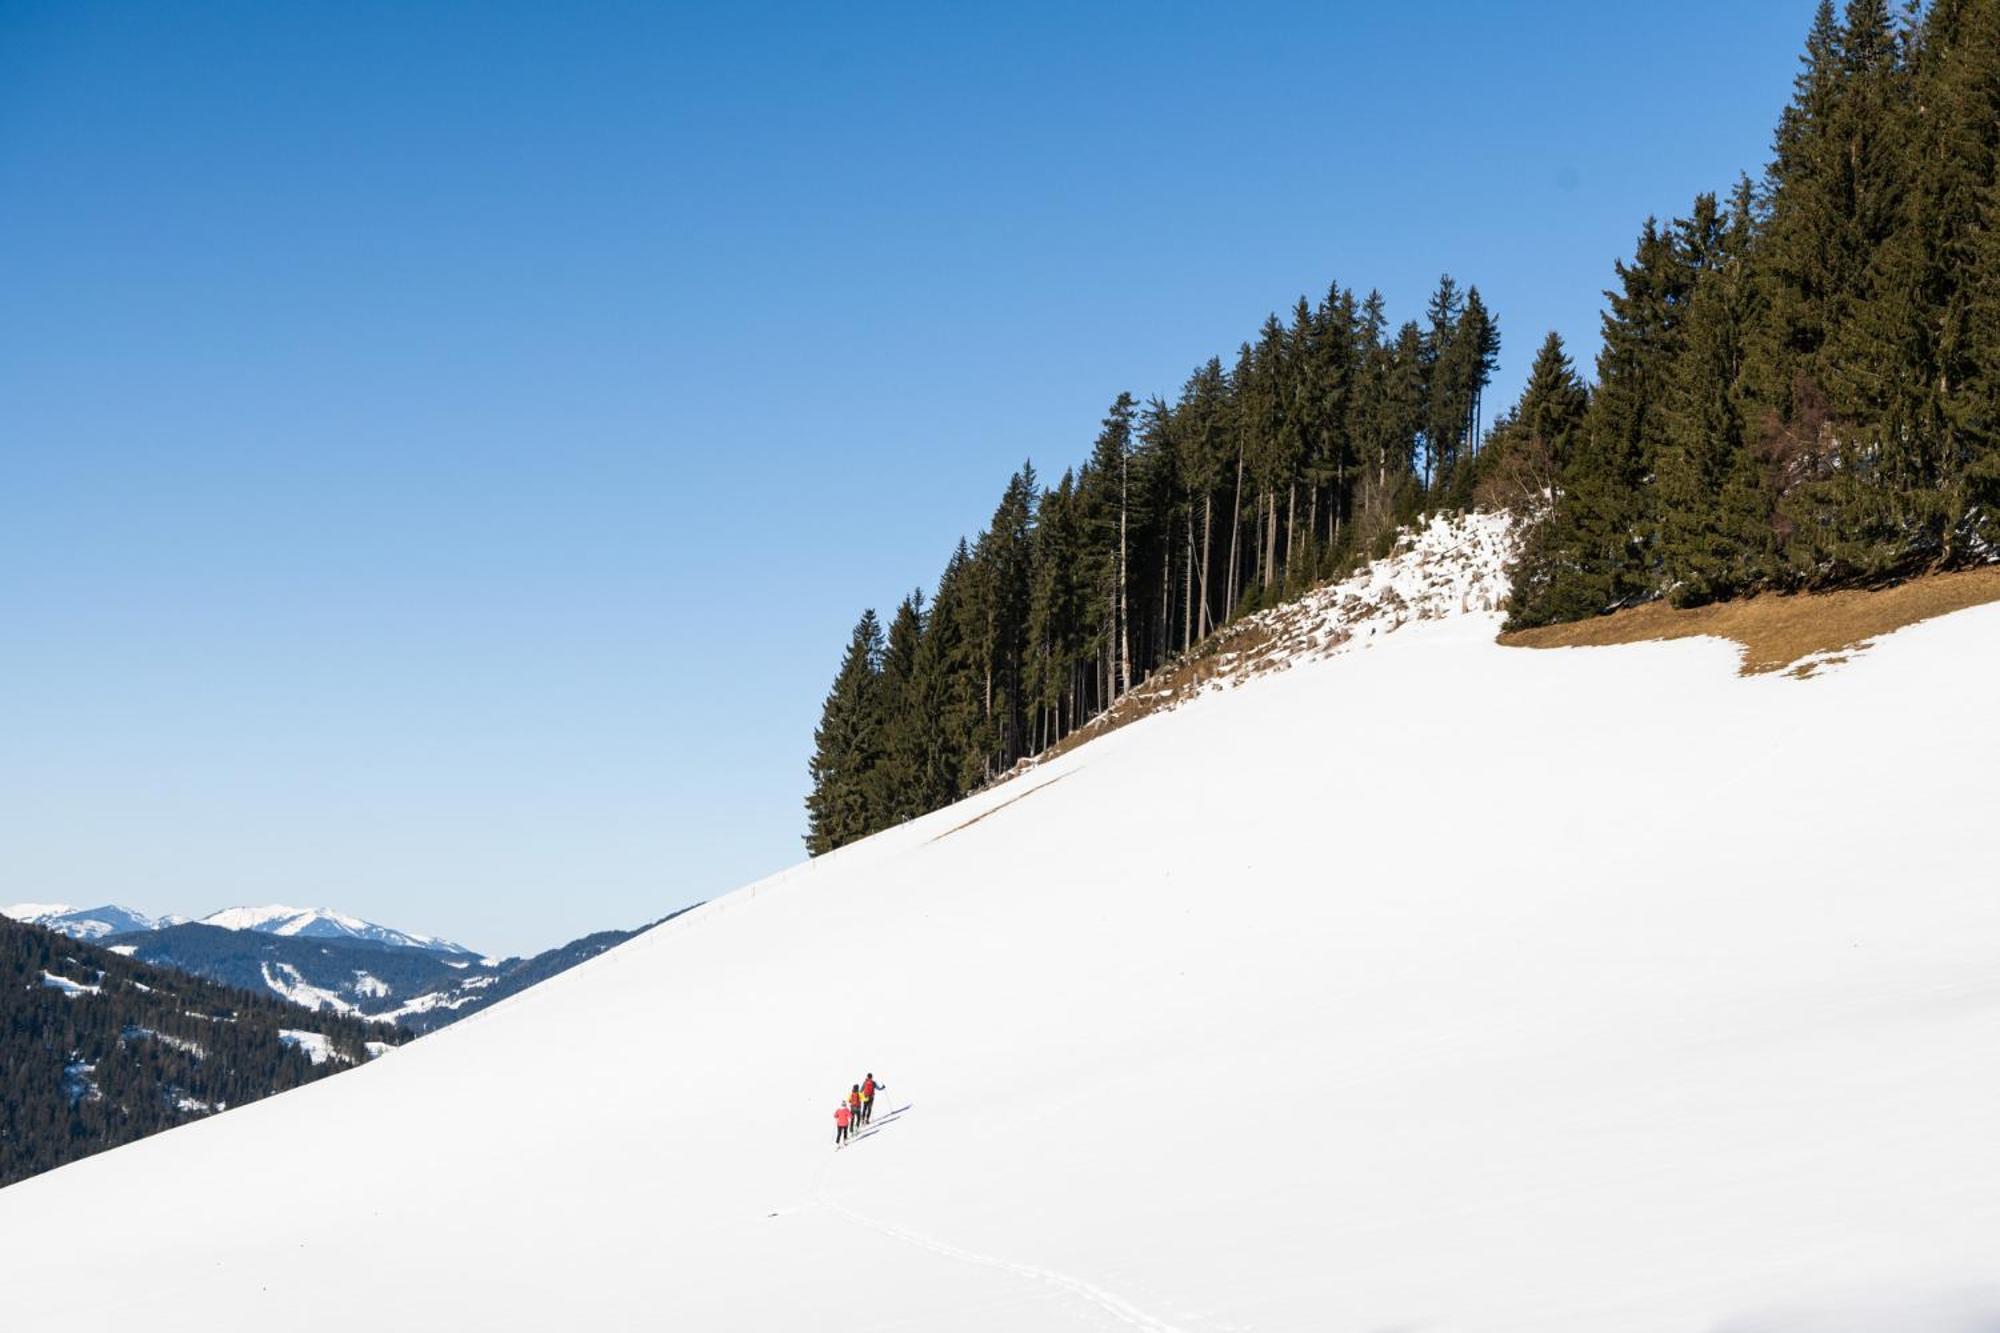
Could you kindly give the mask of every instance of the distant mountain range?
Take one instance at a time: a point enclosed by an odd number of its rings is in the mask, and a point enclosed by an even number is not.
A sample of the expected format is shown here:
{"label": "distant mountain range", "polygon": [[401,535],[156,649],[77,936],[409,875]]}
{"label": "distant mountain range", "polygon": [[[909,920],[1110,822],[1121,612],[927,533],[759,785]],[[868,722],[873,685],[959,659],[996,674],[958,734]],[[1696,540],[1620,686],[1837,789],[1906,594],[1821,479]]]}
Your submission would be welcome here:
{"label": "distant mountain range", "polygon": [[[231,907],[199,919],[201,924],[237,931],[251,931],[288,938],[356,940],[418,950],[448,957],[478,958],[477,953],[460,945],[431,936],[409,933],[322,908],[300,908],[278,905],[255,907]],[[150,929],[176,923],[164,921],[134,929]]]}
{"label": "distant mountain range", "polygon": [[[397,930],[325,908],[305,908],[277,905],[228,907],[193,921],[232,931],[249,931],[283,937],[358,940],[416,949],[451,957],[479,957],[475,951],[435,937]],[[190,923],[190,918],[177,915],[154,917],[113,903],[89,909],[60,904],[22,903],[0,909],[0,914],[19,921],[46,926],[74,938],[97,941],[116,935],[156,930]]]}
{"label": "distant mountain range", "polygon": [[300,908],[281,905],[230,907],[196,920],[173,916],[156,918],[116,905],[82,909],[60,904],[26,903],[0,909],[0,913],[110,948],[116,954],[237,987],[269,993],[311,1010],[397,1024],[419,1033],[437,1029],[599,954],[650,927],[598,932],[528,958],[495,959],[446,940],[392,928],[324,908]]}
{"label": "distant mountain range", "polygon": [[188,918],[173,916],[156,918],[118,905],[107,905],[95,908],[78,908],[63,904],[23,903],[0,908],[0,915],[24,923],[41,925],[75,939],[97,942],[115,934],[154,929],[183,922]]}

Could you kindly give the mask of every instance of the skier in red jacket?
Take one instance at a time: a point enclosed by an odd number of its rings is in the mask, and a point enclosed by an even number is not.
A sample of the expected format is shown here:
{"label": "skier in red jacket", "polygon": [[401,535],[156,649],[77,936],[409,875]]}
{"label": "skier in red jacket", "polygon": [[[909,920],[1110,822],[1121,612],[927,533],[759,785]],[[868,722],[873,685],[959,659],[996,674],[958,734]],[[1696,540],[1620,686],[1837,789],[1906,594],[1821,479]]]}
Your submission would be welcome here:
{"label": "skier in red jacket", "polygon": [[843,1101],[837,1107],[834,1116],[836,1127],[836,1135],[835,1144],[836,1148],[842,1146],[848,1139],[852,1122],[852,1116],[847,1102]]}

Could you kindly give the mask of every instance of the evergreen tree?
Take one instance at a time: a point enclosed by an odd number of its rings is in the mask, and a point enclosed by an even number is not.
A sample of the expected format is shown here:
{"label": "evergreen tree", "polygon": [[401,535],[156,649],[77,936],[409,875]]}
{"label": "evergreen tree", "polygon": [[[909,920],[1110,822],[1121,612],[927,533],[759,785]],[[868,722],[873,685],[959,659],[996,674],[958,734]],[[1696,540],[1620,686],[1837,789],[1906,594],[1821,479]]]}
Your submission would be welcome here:
{"label": "evergreen tree", "polygon": [[1423,402],[1422,480],[1426,492],[1455,456],[1469,411],[1469,350],[1458,336],[1466,305],[1453,278],[1445,273],[1428,303],[1420,364],[1420,383]]}
{"label": "evergreen tree", "polygon": [[1513,509],[1532,522],[1545,515],[1559,487],[1562,474],[1576,450],[1588,416],[1589,394],[1558,333],[1551,331],[1540,346],[1519,403],[1498,422],[1478,458],[1478,501],[1485,507]]}
{"label": "evergreen tree", "polygon": [[[1179,401],[1173,438],[1179,484],[1188,499],[1187,513],[1189,562],[1188,593],[1194,605],[1186,617],[1185,650],[1196,639],[1206,637],[1215,624],[1216,602],[1210,587],[1215,568],[1216,501],[1227,475],[1230,454],[1228,384],[1219,358],[1213,358],[1188,378]],[[1197,554],[1196,505],[1200,509]]]}
{"label": "evergreen tree", "polygon": [[961,540],[938,580],[923,628],[907,698],[906,721],[912,732],[918,802],[925,811],[955,801],[968,790],[967,771],[980,765],[972,743],[980,712],[974,646],[967,633],[972,558],[967,543]]}
{"label": "evergreen tree", "polygon": [[889,626],[879,679],[882,753],[871,774],[870,812],[873,831],[893,826],[925,812],[920,791],[923,760],[920,730],[915,722],[920,711],[914,685],[924,625],[924,595],[919,588],[903,599]]}
{"label": "evergreen tree", "polygon": [[[1351,425],[1361,363],[1359,315],[1353,293],[1334,284],[1314,312],[1306,358],[1304,413],[1306,479],[1310,488],[1307,524],[1308,547],[1319,550],[1322,532],[1326,551],[1338,551],[1347,537],[1346,524],[1352,510],[1351,489],[1359,471],[1360,453]],[[1310,572],[1315,576],[1325,572],[1316,559]]]}
{"label": "evergreen tree", "polygon": [[1032,579],[1032,544],[1037,488],[1032,464],[1027,464],[1010,479],[986,532],[980,537],[973,554],[982,613],[979,634],[982,680],[982,750],[985,777],[1006,770],[1025,750],[1027,703],[1024,686]]}
{"label": "evergreen tree", "polygon": [[1685,231],[1699,272],[1689,306],[1682,346],[1665,392],[1665,443],[1659,459],[1660,555],[1663,585],[1677,605],[1692,605],[1732,595],[1768,576],[1772,551],[1771,507],[1761,464],[1751,450],[1742,413],[1741,385],[1748,331],[1755,314],[1756,291],[1747,271],[1747,252],[1752,232],[1751,201],[1747,180],[1739,188],[1726,223],[1711,196],[1701,198]]}
{"label": "evergreen tree", "polygon": [[1066,471],[1057,488],[1042,495],[1034,534],[1033,565],[1028,630],[1029,651],[1028,694],[1038,712],[1037,750],[1060,741],[1081,720],[1081,677],[1086,635],[1085,593],[1078,579],[1082,541],[1074,474]]}
{"label": "evergreen tree", "polygon": [[809,853],[816,856],[867,835],[877,827],[873,805],[874,770],[882,754],[883,734],[879,684],[883,646],[881,630],[875,612],[869,608],[857,622],[833,686],[824,703],[821,722],[815,733],[815,751],[808,764],[813,785],[808,797],[809,829],[805,839]]}
{"label": "evergreen tree", "polygon": [[1128,617],[1129,497],[1129,464],[1133,445],[1136,402],[1130,393],[1121,391],[1108,410],[1078,488],[1088,537],[1087,570],[1088,612],[1100,635],[1097,661],[1101,676],[1098,697],[1105,707],[1130,686]]}

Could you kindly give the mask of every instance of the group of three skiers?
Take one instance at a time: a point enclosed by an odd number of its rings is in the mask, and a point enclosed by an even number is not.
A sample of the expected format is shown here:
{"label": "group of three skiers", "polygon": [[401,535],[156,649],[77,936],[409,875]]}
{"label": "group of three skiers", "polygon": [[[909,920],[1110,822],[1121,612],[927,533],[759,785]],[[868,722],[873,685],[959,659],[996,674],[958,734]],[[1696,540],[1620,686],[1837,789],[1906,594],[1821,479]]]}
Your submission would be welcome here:
{"label": "group of three skiers", "polygon": [[836,1135],[835,1146],[840,1147],[848,1141],[851,1133],[871,1121],[875,1094],[887,1085],[878,1082],[872,1073],[867,1074],[863,1082],[853,1085],[851,1091],[838,1105],[835,1112]]}

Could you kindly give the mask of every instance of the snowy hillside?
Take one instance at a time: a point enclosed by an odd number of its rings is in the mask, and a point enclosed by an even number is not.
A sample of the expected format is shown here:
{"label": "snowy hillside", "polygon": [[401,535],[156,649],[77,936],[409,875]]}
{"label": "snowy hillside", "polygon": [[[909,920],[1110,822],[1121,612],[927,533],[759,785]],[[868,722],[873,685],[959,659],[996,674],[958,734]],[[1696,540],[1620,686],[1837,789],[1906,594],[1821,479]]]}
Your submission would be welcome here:
{"label": "snowy hillside", "polygon": [[[0,1255],[34,1280],[9,1290],[11,1323],[72,1329],[741,1329],[1082,1330],[1517,1333],[1987,1333],[2000,1324],[2000,902],[1989,873],[2000,606],[1915,626],[1811,680],[1737,676],[1735,648],[1715,640],[1534,653],[1495,646],[1497,619],[1473,593],[1357,652],[1296,644],[1278,671],[1129,725],[977,797],[715,901],[465,1022],[349,1074],[0,1190]],[[831,1151],[833,1098],[870,1069],[886,1081],[884,1124],[846,1150]],[[48,1219],[89,1213],[89,1245]]]}

